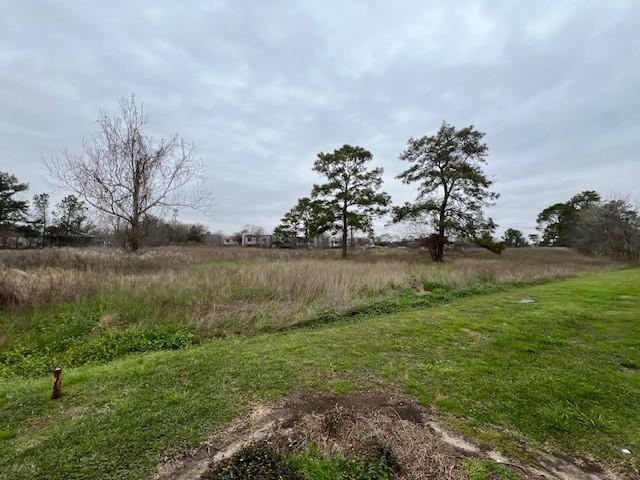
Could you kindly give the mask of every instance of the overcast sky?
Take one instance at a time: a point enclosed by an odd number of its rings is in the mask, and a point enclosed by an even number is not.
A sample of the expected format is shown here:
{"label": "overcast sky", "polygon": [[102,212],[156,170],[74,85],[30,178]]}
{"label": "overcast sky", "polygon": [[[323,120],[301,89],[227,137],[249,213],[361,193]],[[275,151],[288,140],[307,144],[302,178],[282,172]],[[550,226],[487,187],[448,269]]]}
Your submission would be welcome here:
{"label": "overcast sky", "polygon": [[310,169],[317,153],[349,143],[364,146],[374,153],[374,164],[385,167],[385,189],[397,204],[413,198],[416,190],[394,179],[406,165],[397,160],[408,138],[434,133],[444,119],[458,127],[472,124],[485,133],[490,150],[488,168],[502,197],[489,212],[502,228],[515,227],[533,233],[536,214],[544,207],[588,188],[606,195],[640,195],[640,0],[513,1],[228,1],[51,1],[3,0],[0,21],[0,170],[12,172],[31,185],[30,195],[49,190],[41,157],[68,148],[79,152],[82,138],[94,131],[99,108],[116,113],[116,99],[134,93],[150,115],[150,128],[155,138],[175,132],[194,142],[206,166],[207,182],[217,201],[212,212],[182,212],[181,218],[231,232],[248,223],[274,228],[282,214],[319,179]]}

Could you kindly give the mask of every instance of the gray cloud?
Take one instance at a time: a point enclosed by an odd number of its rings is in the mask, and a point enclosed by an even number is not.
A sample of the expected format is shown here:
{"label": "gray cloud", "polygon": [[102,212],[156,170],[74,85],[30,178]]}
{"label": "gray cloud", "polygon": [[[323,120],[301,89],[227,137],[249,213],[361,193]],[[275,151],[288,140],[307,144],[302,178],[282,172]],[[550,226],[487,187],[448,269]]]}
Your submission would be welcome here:
{"label": "gray cloud", "polygon": [[176,131],[194,142],[207,167],[208,182],[216,197],[216,208],[209,213],[185,212],[182,218],[230,231],[250,222],[273,228],[284,211],[317,180],[310,168],[317,153],[350,143],[368,147],[386,171],[385,188],[397,202],[411,199],[415,191],[394,179],[404,166],[396,159],[409,137],[433,133],[443,119],[459,126],[473,124],[486,133],[491,152],[488,168],[502,197],[490,213],[502,227],[515,226],[532,232],[537,211],[588,187],[606,195],[623,194],[639,195],[640,161],[640,64],[635,60],[640,49],[640,6],[635,0],[602,2],[590,1],[381,2],[236,2],[51,2],[35,1],[11,2],[0,19],[0,167],[31,183],[31,194],[47,189],[41,157],[65,148],[79,149],[81,138],[91,133],[99,108],[114,109],[116,98],[135,93],[151,116],[151,128],[157,137]]}

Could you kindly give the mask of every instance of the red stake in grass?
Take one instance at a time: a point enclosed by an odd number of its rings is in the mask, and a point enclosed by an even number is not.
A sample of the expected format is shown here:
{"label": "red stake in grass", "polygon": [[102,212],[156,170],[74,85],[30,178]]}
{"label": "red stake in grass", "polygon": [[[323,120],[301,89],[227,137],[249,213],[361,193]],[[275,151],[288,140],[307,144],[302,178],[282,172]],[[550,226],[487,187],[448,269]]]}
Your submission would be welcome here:
{"label": "red stake in grass", "polygon": [[53,391],[50,399],[57,399],[61,397],[62,391],[62,369],[58,366],[54,371],[54,376]]}

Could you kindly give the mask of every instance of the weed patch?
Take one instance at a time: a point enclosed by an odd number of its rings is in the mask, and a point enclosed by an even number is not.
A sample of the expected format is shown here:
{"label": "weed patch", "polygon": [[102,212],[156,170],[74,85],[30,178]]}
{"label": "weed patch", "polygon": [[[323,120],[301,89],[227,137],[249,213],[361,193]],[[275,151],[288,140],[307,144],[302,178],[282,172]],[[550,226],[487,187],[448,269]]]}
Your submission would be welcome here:
{"label": "weed patch", "polygon": [[470,480],[519,480],[521,477],[508,467],[495,462],[491,460],[473,459],[465,459],[462,466],[463,470]]}
{"label": "weed patch", "polygon": [[171,325],[164,325],[145,328],[132,328],[125,330],[103,330],[88,338],[80,337],[70,338],[50,343],[44,349],[33,345],[17,345],[8,351],[0,352],[0,376],[10,376],[14,375],[27,376],[48,375],[58,366],[75,367],[90,363],[106,363],[127,354],[166,350],[180,349],[192,344],[193,340],[193,334],[186,330]]}
{"label": "weed patch", "polygon": [[302,452],[288,455],[287,461],[301,474],[302,478],[310,480],[330,480],[334,479],[345,480],[391,480],[397,478],[400,468],[395,458],[386,448],[378,444],[365,447],[360,454],[348,457],[342,454],[327,455],[322,453],[314,443],[305,448]]}

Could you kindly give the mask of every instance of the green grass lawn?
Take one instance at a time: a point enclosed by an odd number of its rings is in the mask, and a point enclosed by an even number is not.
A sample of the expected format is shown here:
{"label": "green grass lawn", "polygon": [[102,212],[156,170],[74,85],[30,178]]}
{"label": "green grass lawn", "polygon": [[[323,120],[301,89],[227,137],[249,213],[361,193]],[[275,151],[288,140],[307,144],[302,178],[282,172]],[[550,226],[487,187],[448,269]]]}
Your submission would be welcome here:
{"label": "green grass lawn", "polygon": [[[593,458],[612,468],[634,471],[640,468],[640,370],[632,368],[640,365],[640,269],[630,269],[455,300],[446,305],[376,317],[354,319],[286,332],[217,340],[185,349],[132,355],[101,365],[87,365],[65,371],[63,399],[50,401],[50,378],[2,378],[0,386],[0,478],[139,478],[153,471],[160,457],[197,444],[259,401],[267,401],[299,391],[349,391],[377,389],[403,391],[434,407],[441,419],[458,431],[481,442],[498,446],[503,452],[526,459],[520,440],[551,452]],[[522,298],[534,299],[534,303],[519,303]],[[629,448],[631,455],[622,454],[621,448]]]}

